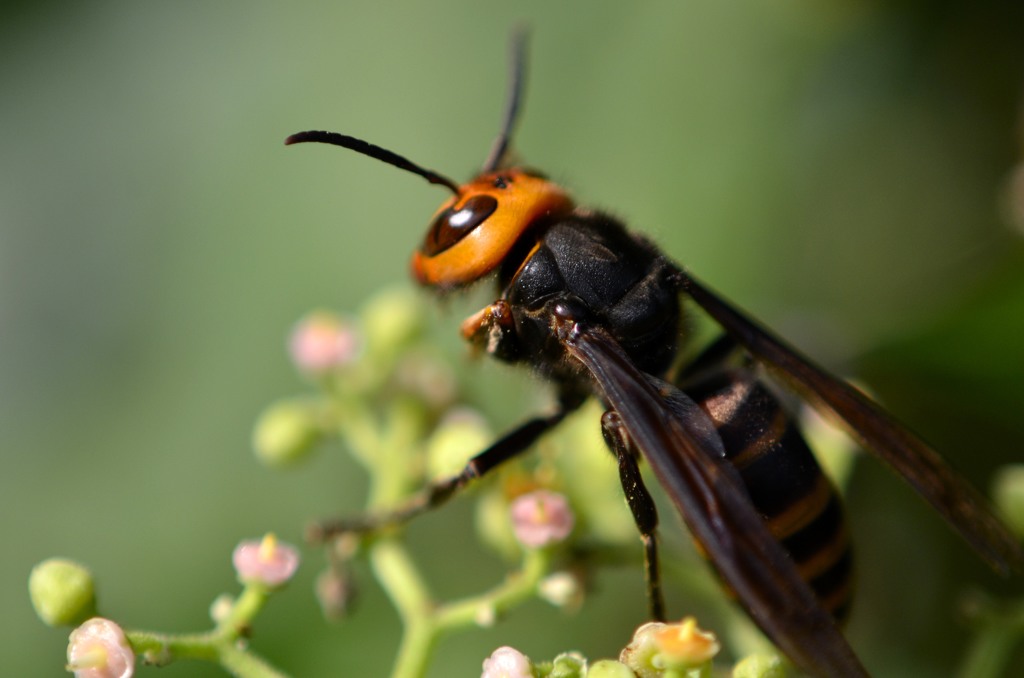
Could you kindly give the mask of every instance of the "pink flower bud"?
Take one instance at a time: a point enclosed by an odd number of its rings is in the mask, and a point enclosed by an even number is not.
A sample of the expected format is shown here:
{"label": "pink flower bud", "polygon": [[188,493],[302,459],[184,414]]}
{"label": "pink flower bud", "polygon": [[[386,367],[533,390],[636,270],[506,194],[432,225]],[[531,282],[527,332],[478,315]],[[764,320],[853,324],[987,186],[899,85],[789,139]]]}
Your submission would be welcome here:
{"label": "pink flower bud", "polygon": [[67,669],[74,672],[75,678],[130,678],[134,673],[135,655],[122,630],[115,622],[101,617],[94,617],[73,630],[70,635],[67,653]]}
{"label": "pink flower bud", "polygon": [[252,541],[243,541],[235,549],[233,555],[233,563],[239,578],[243,583],[258,582],[270,587],[281,586],[293,576],[299,564],[299,555],[295,548],[287,544],[279,543],[273,534],[267,534],[260,542]]}
{"label": "pink flower bud", "polygon": [[529,659],[517,650],[506,645],[495,650],[483,663],[483,671],[480,678],[533,678],[533,673]]}
{"label": "pink flower bud", "polygon": [[574,516],[564,496],[547,490],[537,490],[514,499],[510,511],[515,535],[521,544],[529,548],[538,548],[564,540],[572,530],[574,522]]}
{"label": "pink flower bud", "polygon": [[352,324],[338,315],[323,311],[318,311],[305,316],[294,328],[290,338],[289,347],[292,360],[301,371],[313,374],[322,373],[351,363],[357,355],[360,343],[358,334]]}
{"label": "pink flower bud", "polygon": [[348,613],[357,593],[352,576],[346,571],[339,568],[330,568],[321,572],[315,582],[315,593],[325,619],[336,621],[345,617]]}

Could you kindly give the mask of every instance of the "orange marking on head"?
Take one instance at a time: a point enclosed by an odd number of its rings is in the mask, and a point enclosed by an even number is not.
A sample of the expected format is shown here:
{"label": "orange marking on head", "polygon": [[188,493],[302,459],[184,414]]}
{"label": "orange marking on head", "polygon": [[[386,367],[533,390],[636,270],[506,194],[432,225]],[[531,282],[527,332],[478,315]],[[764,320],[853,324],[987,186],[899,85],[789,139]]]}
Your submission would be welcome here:
{"label": "orange marking on head", "polygon": [[549,181],[516,168],[482,175],[460,187],[460,194],[446,202],[435,215],[422,247],[414,253],[412,260],[413,275],[421,284],[442,287],[454,287],[475,281],[498,267],[521,236],[544,218],[564,215],[573,209],[573,203],[563,189]]}

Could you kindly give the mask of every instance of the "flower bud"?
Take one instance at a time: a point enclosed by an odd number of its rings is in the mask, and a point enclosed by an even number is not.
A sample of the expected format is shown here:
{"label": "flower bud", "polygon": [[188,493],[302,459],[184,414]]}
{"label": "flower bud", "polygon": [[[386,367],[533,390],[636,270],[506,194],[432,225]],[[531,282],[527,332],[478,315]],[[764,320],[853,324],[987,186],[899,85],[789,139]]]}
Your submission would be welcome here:
{"label": "flower bud", "polygon": [[289,351],[293,362],[302,372],[315,376],[343,367],[353,362],[359,353],[361,341],[358,333],[351,322],[334,313],[327,311],[315,311],[306,316],[294,327],[289,340]]}
{"label": "flower bud", "polygon": [[227,593],[222,593],[215,598],[208,610],[211,620],[218,625],[227,620],[232,612],[236,601],[235,597]]}
{"label": "flower bud", "polygon": [[529,659],[517,650],[507,646],[496,649],[483,663],[483,671],[480,678],[534,678],[533,670]]}
{"label": "flower bud", "polygon": [[488,486],[478,497],[474,511],[474,525],[477,535],[481,542],[501,556],[511,562],[519,560],[522,554],[522,546],[515,536],[509,514],[510,502],[500,489]]}
{"label": "flower bud", "polygon": [[696,620],[692,617],[685,617],[680,624],[671,624],[655,633],[655,641],[658,646],[665,667],[682,669],[694,667],[709,661],[719,652],[720,646],[714,634],[704,631],[697,626]]}
{"label": "flower bud", "polygon": [[257,458],[265,464],[272,467],[283,467],[297,463],[306,458],[322,434],[317,419],[311,405],[298,400],[287,400],[271,404],[260,416],[253,431],[253,447]]}
{"label": "flower bud", "polygon": [[1000,468],[993,484],[993,496],[995,504],[1006,519],[1009,525],[1018,536],[1024,536],[1024,464],[1010,464]]}
{"label": "flower bud", "polygon": [[655,662],[658,652],[658,647],[654,639],[654,633],[663,629],[668,625],[661,622],[648,622],[637,628],[630,643],[620,653],[619,661],[631,669],[641,678],[658,678],[663,667]]}
{"label": "flower bud", "polygon": [[292,546],[279,542],[273,534],[267,534],[260,542],[252,541],[243,541],[235,549],[233,555],[233,563],[240,581],[244,584],[259,583],[269,587],[279,587],[291,579],[298,567],[299,557],[297,550]]}
{"label": "flower bud", "polygon": [[592,664],[586,674],[586,678],[636,678],[636,673],[626,665],[618,661],[607,659],[602,659]]}
{"label": "flower bud", "polygon": [[491,441],[491,432],[482,417],[476,412],[467,408],[459,408],[453,410],[442,420],[426,442],[428,473],[430,478],[435,479],[451,477],[461,472],[469,459],[486,448]]}
{"label": "flower bud", "polygon": [[620,661],[630,667],[641,678],[655,678],[667,670],[681,671],[709,669],[711,660],[721,647],[714,635],[698,628],[694,618],[688,617],[678,624],[666,624],[659,622],[651,622],[643,625],[637,629],[630,644],[620,654]]}
{"label": "flower bud", "polygon": [[76,678],[130,678],[134,673],[135,655],[122,630],[115,622],[101,617],[93,617],[71,632],[67,652],[67,670],[74,672]]}
{"label": "flower bud", "polygon": [[786,671],[780,658],[775,655],[754,654],[746,657],[735,665],[732,674],[733,678],[785,678]]}
{"label": "flower bud", "polygon": [[545,600],[555,606],[572,611],[578,610],[584,599],[584,587],[579,577],[568,571],[560,571],[549,575],[540,582],[538,588],[538,595]]}
{"label": "flower bud", "polygon": [[550,673],[545,674],[554,678],[584,678],[587,670],[587,662],[585,657],[581,654],[577,652],[565,652],[555,657],[552,663]]}
{"label": "flower bud", "polygon": [[431,350],[419,350],[413,348],[401,356],[395,369],[394,380],[399,389],[420,399],[432,412],[442,412],[452,404],[456,398],[458,386],[455,376],[450,364]]}
{"label": "flower bud", "polygon": [[[859,455],[858,446],[846,431],[841,428],[832,420],[825,417],[809,404],[805,404],[801,409],[799,417],[801,430],[828,478],[841,490],[846,488]],[[867,393],[866,385],[855,384],[858,389]]]}
{"label": "flower bud", "polygon": [[345,617],[348,613],[357,594],[354,580],[348,572],[339,568],[328,568],[321,572],[316,579],[315,588],[316,597],[320,605],[323,616],[330,621],[336,621]]}
{"label": "flower bud", "polygon": [[30,574],[29,583],[30,598],[37,614],[43,622],[50,626],[73,626],[94,615],[96,610],[94,583],[90,570],[71,560],[52,558],[35,565]]}
{"label": "flower bud", "polygon": [[375,355],[383,358],[389,362],[395,353],[412,342],[422,329],[424,305],[418,300],[414,291],[406,287],[401,287],[380,292],[368,301],[361,313],[361,322],[365,330],[367,347]]}
{"label": "flower bud", "polygon": [[517,539],[527,548],[538,548],[562,541],[570,534],[574,523],[574,516],[566,498],[562,495],[545,490],[537,490],[516,498],[511,504],[510,511],[514,531]]}

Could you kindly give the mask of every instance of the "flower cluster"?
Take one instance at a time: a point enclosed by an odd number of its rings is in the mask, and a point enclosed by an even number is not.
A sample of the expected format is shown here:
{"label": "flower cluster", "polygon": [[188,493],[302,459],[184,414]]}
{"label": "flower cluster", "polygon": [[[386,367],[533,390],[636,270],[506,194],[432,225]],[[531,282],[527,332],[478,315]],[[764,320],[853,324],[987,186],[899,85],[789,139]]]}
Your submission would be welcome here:
{"label": "flower cluster", "polygon": [[37,613],[44,622],[53,626],[76,626],[70,633],[67,654],[67,668],[78,678],[129,678],[134,675],[137,660],[147,664],[162,665],[178,659],[201,658],[216,661],[242,678],[268,678],[281,676],[245,645],[238,642],[273,591],[279,588],[292,578],[299,564],[298,552],[294,547],[280,542],[271,534],[258,541],[244,541],[236,547],[233,556],[236,574],[245,587],[237,599],[224,593],[210,606],[215,629],[204,633],[170,634],[141,631],[126,631],[116,621],[95,615],[96,601],[92,574],[84,566],[62,559],[51,559],[36,565],[30,577],[30,594]]}

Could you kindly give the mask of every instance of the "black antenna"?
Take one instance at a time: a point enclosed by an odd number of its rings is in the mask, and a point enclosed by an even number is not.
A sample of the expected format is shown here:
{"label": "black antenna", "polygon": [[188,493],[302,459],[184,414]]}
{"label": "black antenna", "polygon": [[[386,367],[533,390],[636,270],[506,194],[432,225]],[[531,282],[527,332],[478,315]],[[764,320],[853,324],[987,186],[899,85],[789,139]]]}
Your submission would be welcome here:
{"label": "black antenna", "polygon": [[483,172],[493,172],[501,166],[509,149],[513,129],[515,125],[522,102],[526,71],[526,57],[528,37],[529,33],[525,26],[520,26],[513,33],[511,45],[511,64],[510,82],[504,118],[500,134],[495,140],[488,156],[483,166]]}
{"label": "black antenna", "polygon": [[445,186],[457,196],[460,194],[459,186],[452,180],[436,172],[426,169],[395,153],[357,138],[337,133],[322,131],[306,131],[290,135],[285,141],[285,145],[307,142],[317,142],[331,144],[352,150],[421,176],[431,183]]}

